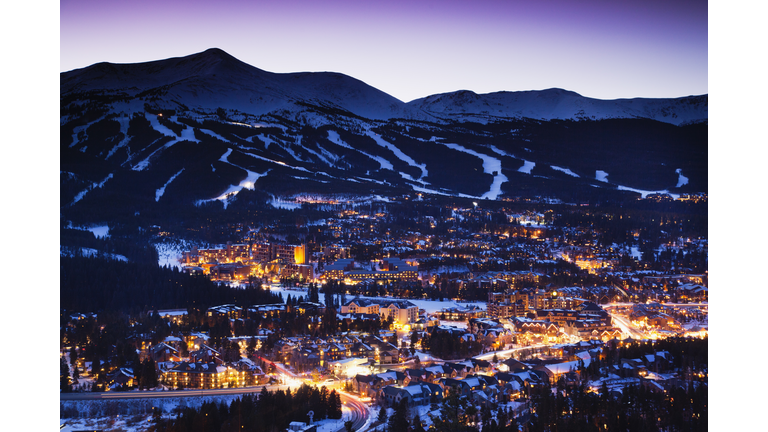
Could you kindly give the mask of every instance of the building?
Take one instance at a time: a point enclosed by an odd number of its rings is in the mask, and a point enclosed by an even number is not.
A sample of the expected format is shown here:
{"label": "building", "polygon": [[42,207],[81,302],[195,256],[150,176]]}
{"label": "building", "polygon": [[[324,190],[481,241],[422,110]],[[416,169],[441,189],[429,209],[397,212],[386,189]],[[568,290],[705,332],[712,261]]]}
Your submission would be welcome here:
{"label": "building", "polygon": [[528,313],[529,303],[529,299],[527,294],[521,293],[511,290],[506,290],[500,293],[496,292],[490,292],[488,299],[487,315],[492,318],[503,318],[515,316],[524,316]]}
{"label": "building", "polygon": [[379,314],[380,304],[376,301],[368,299],[363,299],[357,298],[347,302],[347,303],[341,306],[341,314],[353,314],[357,313],[372,314]]}
{"label": "building", "polygon": [[212,363],[194,363],[182,362],[173,368],[167,371],[163,375],[167,385],[176,388],[200,388],[205,389],[222,388],[227,386],[227,368],[223,366]]}
{"label": "building", "polygon": [[324,276],[326,280],[338,280],[347,279],[353,282],[372,281],[386,283],[402,281],[414,281],[418,280],[418,267],[409,264],[398,258],[387,258],[381,262],[378,270],[369,270],[355,267],[354,259],[344,259],[338,260],[332,264],[325,266]]}

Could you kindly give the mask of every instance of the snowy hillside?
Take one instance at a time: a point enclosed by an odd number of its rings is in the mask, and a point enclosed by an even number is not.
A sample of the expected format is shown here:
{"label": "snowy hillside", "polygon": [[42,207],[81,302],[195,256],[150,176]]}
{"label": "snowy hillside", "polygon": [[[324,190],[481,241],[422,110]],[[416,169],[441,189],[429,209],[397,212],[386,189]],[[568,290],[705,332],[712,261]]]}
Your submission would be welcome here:
{"label": "snowy hillside", "polygon": [[555,88],[541,91],[500,92],[479,95],[467,90],[435,95],[405,103],[358,80],[342,74],[329,72],[271,73],[246,64],[219,49],[213,48],[203,52],[183,57],[136,64],[121,64],[101,63],[61,74],[61,94],[108,90],[113,95],[122,99],[126,106],[136,106],[139,101],[156,102],[161,109],[176,109],[183,107],[213,110],[219,107],[256,115],[278,112],[298,113],[311,106],[329,111],[340,110],[368,119],[381,120],[400,118],[419,120],[455,119],[461,115],[476,120],[499,118],[530,118],[539,120],[566,119],[647,118],[677,125],[707,120],[707,95],[673,99],[630,99],[602,100],[584,97],[574,92]]}
{"label": "snowy hillside", "polygon": [[341,110],[371,119],[385,119],[403,116],[406,107],[404,103],[356,79],[337,73],[324,72],[279,74],[267,72],[241,62],[223,51],[215,48],[201,53],[183,57],[136,64],[121,64],[101,63],[61,74],[61,95],[83,92],[109,90],[111,94],[128,99],[119,101],[114,106],[117,110],[143,107],[143,102],[155,102],[160,109],[198,108],[214,111],[218,108],[236,110],[254,115],[284,111],[301,112],[311,105],[332,110]]}
{"label": "snowy hillside", "polygon": [[502,92],[479,95],[468,90],[430,96],[410,102],[409,106],[430,114],[438,118],[451,119],[466,117],[476,120],[502,118],[528,118],[540,120],[567,119],[582,119],[595,120],[619,118],[646,118],[677,125],[707,120],[707,96],[693,96],[675,99],[646,99],[642,98],[630,99],[603,100],[584,97],[574,92],[558,89],[549,89],[540,91]]}
{"label": "snowy hillside", "polygon": [[136,64],[102,63],[60,74],[61,138],[61,205],[64,212],[137,214],[148,209],[170,210],[188,206],[220,206],[222,210],[246,206],[270,206],[298,194],[362,196],[418,193],[486,200],[523,196],[553,197],[569,202],[597,199],[624,199],[656,192],[677,194],[707,191],[707,95],[672,99],[597,100],[559,89],[479,95],[466,91],[436,95],[406,103],[346,75],[330,72],[275,74],[247,65],[217,48],[189,56]]}

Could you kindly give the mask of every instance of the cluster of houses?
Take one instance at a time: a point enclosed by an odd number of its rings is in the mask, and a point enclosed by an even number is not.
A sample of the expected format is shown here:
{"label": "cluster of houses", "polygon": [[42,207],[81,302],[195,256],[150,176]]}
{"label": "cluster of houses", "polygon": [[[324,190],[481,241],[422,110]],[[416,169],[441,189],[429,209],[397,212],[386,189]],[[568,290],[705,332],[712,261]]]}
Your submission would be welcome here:
{"label": "cluster of houses", "polygon": [[224,247],[208,249],[199,249],[195,246],[189,251],[184,252],[181,260],[184,265],[183,270],[189,273],[208,275],[212,280],[227,281],[241,281],[246,279],[250,276],[262,277],[268,275],[273,275],[281,277],[294,277],[305,280],[310,280],[314,277],[312,265],[308,265],[306,245],[297,245],[285,244],[263,241],[251,241],[247,243],[235,244],[229,241]]}
{"label": "cluster of houses", "polygon": [[283,338],[276,342],[274,348],[272,356],[276,359],[292,367],[299,372],[312,370],[333,371],[338,375],[346,373],[345,359],[364,359],[366,364],[397,364],[408,354],[393,343],[396,334],[390,330],[374,335],[352,332],[346,334],[325,339],[305,336]]}
{"label": "cluster of houses", "polygon": [[[588,381],[585,371],[593,360],[604,360],[606,343],[594,340],[556,346],[547,348],[548,355],[543,355],[523,361],[511,358],[493,363],[489,361],[473,358],[462,361],[425,364],[418,368],[390,369],[378,373],[358,374],[351,380],[353,391],[365,399],[370,399],[386,406],[393,406],[404,401],[410,406],[425,405],[440,402],[451,394],[455,394],[480,407],[488,405],[493,408],[500,404],[513,401],[526,402],[533,389],[540,388],[548,389],[559,384],[570,386],[579,385],[584,381],[593,392],[603,391],[603,383],[612,392],[620,392],[629,385],[641,385],[653,391],[664,392],[684,379],[675,373],[668,373],[672,360],[669,352],[661,351],[634,359],[622,359],[610,367],[604,366],[600,372],[601,378]],[[516,404],[514,415],[519,415],[528,408],[526,403]],[[632,343],[631,339],[626,340],[612,339],[608,344]]]}

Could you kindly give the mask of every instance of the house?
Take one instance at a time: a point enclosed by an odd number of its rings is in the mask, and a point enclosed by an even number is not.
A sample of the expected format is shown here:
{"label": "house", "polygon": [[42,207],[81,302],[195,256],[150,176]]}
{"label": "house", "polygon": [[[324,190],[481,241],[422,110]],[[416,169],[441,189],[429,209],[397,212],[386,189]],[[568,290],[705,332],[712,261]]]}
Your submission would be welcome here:
{"label": "house", "polygon": [[462,379],[444,378],[438,381],[444,390],[452,393],[456,393],[460,396],[468,396],[475,390],[481,390],[484,388],[484,384],[477,377],[469,377]]}
{"label": "house", "polygon": [[190,361],[194,363],[198,362],[207,363],[211,362],[221,366],[224,363],[219,352],[210,347],[206,345],[203,345],[197,350],[189,353]]}
{"label": "house", "polygon": [[110,388],[128,387],[132,387],[137,384],[136,379],[134,373],[132,369],[124,368],[119,368],[107,375],[107,383]]}
{"label": "house", "polygon": [[431,381],[433,374],[425,369],[420,369],[406,368],[404,371],[406,378],[404,381],[405,385],[409,385],[409,384],[414,382]]}
{"label": "house", "polygon": [[357,374],[352,381],[355,391],[363,397],[372,397],[377,394],[379,390],[383,387],[384,380],[382,378],[375,375],[365,375]]}
{"label": "house", "polygon": [[164,373],[164,378],[169,386],[180,388],[221,388],[227,385],[226,367],[217,364],[213,362],[205,363],[196,363],[182,362]]}
{"label": "house", "polygon": [[399,403],[404,399],[409,406],[424,405],[437,402],[443,399],[443,389],[438,385],[434,383],[416,383],[403,387],[398,387],[391,385],[383,387],[379,393],[380,400],[384,400],[391,406]]}
{"label": "house", "polygon": [[153,346],[150,350],[150,356],[155,363],[171,361],[176,362],[181,361],[181,359],[178,350],[163,342]]}
{"label": "house", "polygon": [[359,370],[361,366],[368,364],[368,358],[348,358],[340,360],[332,361],[328,363],[328,366],[336,377],[352,377],[356,370]]}

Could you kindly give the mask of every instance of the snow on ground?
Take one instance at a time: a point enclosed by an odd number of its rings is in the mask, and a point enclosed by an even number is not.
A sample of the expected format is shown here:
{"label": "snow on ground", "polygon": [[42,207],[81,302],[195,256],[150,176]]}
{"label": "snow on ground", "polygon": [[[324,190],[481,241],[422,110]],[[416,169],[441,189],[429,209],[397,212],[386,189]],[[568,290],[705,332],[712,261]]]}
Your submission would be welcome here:
{"label": "snow on ground", "polygon": [[244,154],[258,159],[277,164],[293,169],[294,169],[306,172],[312,172],[307,169],[302,167],[291,166],[284,162],[278,161],[261,156],[246,152],[244,152]]}
{"label": "snow on ground", "polygon": [[218,134],[212,131],[205,129],[199,129],[199,131],[215,138],[223,142],[227,143],[231,142],[229,140]]}
{"label": "snow on ground", "polygon": [[389,161],[384,158],[380,156],[375,156],[358,150],[360,153],[380,163],[380,169],[385,169],[394,170],[392,165]]}
{"label": "snow on ground", "polygon": [[[145,117],[151,124],[154,129],[165,136],[175,138],[154,151],[142,161],[132,167],[132,170],[137,171],[143,171],[149,164],[150,159],[157,153],[181,141],[188,141],[198,143],[200,142],[194,135],[194,129],[190,127],[185,126],[180,137],[174,132],[160,123],[157,116],[149,113],[145,113]],[[175,117],[171,117],[172,122]]]}
{"label": "snow on ground", "polygon": [[531,170],[535,167],[535,162],[527,161],[528,160],[523,160],[524,164],[521,168],[518,169],[518,172],[526,173],[527,174],[531,174]]}
{"label": "snow on ground", "polygon": [[355,150],[355,149],[341,139],[339,135],[336,131],[328,130],[328,140],[335,144],[336,144],[342,147],[350,149]]}
{"label": "snow on ground", "polygon": [[[411,184],[411,188],[412,187],[414,191],[424,193],[439,195],[447,196],[451,196],[454,194],[439,191],[418,186]],[[476,197],[471,197],[474,198]]]}
{"label": "snow on ground", "polygon": [[183,167],[181,170],[174,175],[160,188],[156,190],[156,203],[161,198],[164,193],[167,186],[178,176],[184,171]]}
{"label": "snow on ground", "polygon": [[[104,117],[101,117],[87,124],[82,126],[78,126],[74,128],[72,136],[73,142],[69,146],[69,148],[73,148],[80,142],[79,137],[80,132],[83,132],[84,138],[85,139],[89,138],[86,131],[89,127],[94,124],[104,119]],[[62,116],[62,120],[64,120],[64,116]]]}
{"label": "snow on ground", "polygon": [[[111,259],[123,261],[128,261],[127,257],[119,254],[105,253],[93,248],[86,248],[82,247],[84,248],[79,248],[80,254],[85,257],[91,257],[100,256],[105,257]],[[68,248],[64,248],[60,246],[60,256],[73,256],[75,255],[74,251]]]}
{"label": "snow on ground", "polygon": [[120,132],[124,137],[116,146],[111,149],[105,159],[109,159],[117,150],[125,146],[132,137],[128,135],[128,131],[130,119],[126,114],[116,119],[120,125]]}
{"label": "snow on ground", "polygon": [[[477,306],[484,310],[488,307],[486,302],[472,301],[474,302],[465,301],[443,300],[444,301],[420,299],[404,299],[388,297],[379,297],[355,296],[347,295],[345,300],[349,301],[355,298],[379,300],[406,300],[411,302],[420,309],[424,309],[427,314],[434,314],[445,308],[471,306]],[[282,293],[295,295],[296,292],[306,295],[308,289],[291,287],[285,288],[275,283],[263,286],[276,293]],[[451,321],[443,321],[448,325],[462,326],[461,322]],[[323,302],[322,295],[319,301]]]}
{"label": "snow on ground", "polygon": [[198,201],[197,203],[217,200],[222,201],[225,210],[229,203],[229,199],[233,197],[244,188],[251,190],[253,190],[256,181],[261,177],[267,175],[270,170],[260,174],[249,170],[245,170],[248,176],[237,185],[230,185],[230,187],[218,197],[211,199]]}
{"label": "snow on ground", "polygon": [[97,226],[86,228],[84,228],[93,233],[95,237],[100,238],[107,237],[109,232],[109,227],[106,225],[100,225],[102,226]]}
{"label": "snow on ground", "polygon": [[490,147],[492,151],[502,156],[514,157],[514,155],[509,154],[495,146],[496,145],[491,145]]}
{"label": "snow on ground", "polygon": [[[263,141],[265,145],[265,149],[268,149],[270,144],[276,143],[273,139],[268,136],[264,134],[260,134],[255,137],[262,141]],[[251,137],[250,141],[254,143],[254,137]]]}
{"label": "snow on ground", "polygon": [[634,192],[641,194],[642,198],[646,198],[649,194],[666,194],[670,195],[674,199],[678,199],[681,195],[671,193],[667,190],[655,191],[649,191],[632,188],[620,185],[616,185],[619,190],[624,190]]}
{"label": "snow on ground", "polygon": [[424,309],[426,313],[434,314],[445,308],[471,306],[477,306],[484,310],[486,309],[487,303],[485,302],[473,302],[463,301],[445,300],[441,301],[435,300],[428,300],[406,299],[413,303],[421,309]]}
{"label": "snow on ground", "polygon": [[551,165],[550,167],[555,170],[563,172],[574,177],[580,177],[579,175],[573,172],[569,169]]}
{"label": "snow on ground", "polygon": [[291,210],[301,208],[302,203],[298,202],[286,201],[282,199],[273,196],[272,200],[270,202],[271,205],[276,208]]}
{"label": "snow on ground", "polygon": [[175,267],[181,269],[181,252],[177,246],[166,243],[157,243],[154,245],[158,255],[158,265],[161,267],[166,266],[170,268]]}
{"label": "snow on ground", "polygon": [[404,153],[398,148],[394,145],[386,141],[379,135],[367,129],[366,134],[373,139],[379,145],[390,150],[400,159],[409,165],[421,169],[422,174],[418,180],[422,179],[428,175],[426,164],[419,164],[415,162],[412,158],[408,156]]}
{"label": "snow on ground", "polygon": [[466,148],[456,144],[440,143],[452,149],[470,154],[483,160],[483,168],[485,173],[493,175],[494,179],[491,185],[490,190],[480,197],[482,199],[496,200],[501,193],[501,185],[509,179],[501,173],[501,160],[489,156]]}
{"label": "snow on ground", "polygon": [[607,177],[608,177],[608,173],[604,171],[600,170],[596,170],[596,174],[595,179],[602,182],[608,182]]}
{"label": "snow on ground", "polygon": [[[162,410],[164,418],[168,419],[174,416],[173,411],[178,407],[190,407],[199,408],[205,402],[224,403],[228,406],[241,395],[228,395],[223,396],[147,399],[122,403],[114,401],[64,401],[60,402],[63,411],[78,416],[71,418],[60,418],[61,431],[71,432],[81,430],[102,430],[108,432],[146,432],[152,427],[152,407]],[[342,420],[327,419],[313,422],[317,427],[317,432],[333,432],[344,428],[344,421],[350,417],[350,409],[343,405],[342,410]],[[113,416],[104,415],[108,403],[119,404],[117,410],[121,414]],[[368,418],[375,418],[375,413],[370,413]]]}
{"label": "snow on ground", "polygon": [[82,191],[76,196],[75,197],[72,203],[73,204],[77,203],[78,202],[90,191],[95,188],[101,188],[107,181],[113,177],[113,173],[110,173],[107,177],[100,182],[98,183],[94,183],[88,188]]}
{"label": "snow on ground", "polygon": [[225,210],[229,203],[229,199],[233,197],[244,188],[251,190],[253,190],[258,179],[268,174],[270,170],[260,174],[229,162],[228,157],[232,154],[233,149],[229,147],[219,160],[223,162],[246,171],[247,177],[237,185],[230,185],[230,187],[218,197],[211,199],[198,201],[198,203],[207,202],[215,200],[220,200],[223,204]]}
{"label": "snow on ground", "polygon": [[677,171],[676,172],[679,176],[678,182],[676,186],[678,188],[684,185],[688,184],[688,178],[683,176],[682,171],[683,170],[679,168],[675,170]]}

